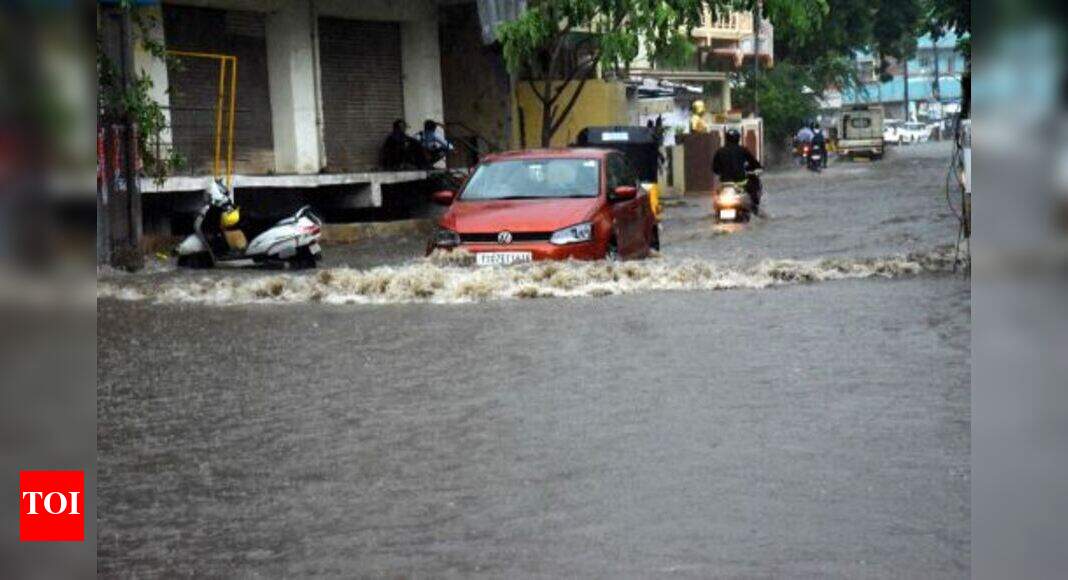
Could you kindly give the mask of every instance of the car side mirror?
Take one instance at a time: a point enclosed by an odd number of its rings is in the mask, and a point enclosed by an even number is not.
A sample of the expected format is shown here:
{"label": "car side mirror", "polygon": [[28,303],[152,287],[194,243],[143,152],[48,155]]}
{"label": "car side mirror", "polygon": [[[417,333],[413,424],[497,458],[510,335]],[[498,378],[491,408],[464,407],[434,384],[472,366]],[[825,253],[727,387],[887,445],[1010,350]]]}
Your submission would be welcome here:
{"label": "car side mirror", "polygon": [[613,190],[611,198],[616,201],[621,201],[630,200],[636,198],[638,191],[636,186],[618,186]]}
{"label": "car side mirror", "polygon": [[456,194],[454,191],[448,190],[442,190],[432,193],[432,201],[438,205],[447,206],[451,205],[455,198]]}

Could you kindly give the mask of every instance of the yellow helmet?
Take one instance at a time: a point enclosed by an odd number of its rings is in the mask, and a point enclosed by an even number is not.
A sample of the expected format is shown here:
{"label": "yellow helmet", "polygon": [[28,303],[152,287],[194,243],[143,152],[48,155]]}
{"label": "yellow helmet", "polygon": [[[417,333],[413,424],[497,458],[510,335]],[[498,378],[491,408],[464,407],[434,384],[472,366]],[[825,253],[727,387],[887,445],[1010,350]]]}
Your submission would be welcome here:
{"label": "yellow helmet", "polygon": [[220,218],[220,224],[223,229],[232,228],[236,226],[240,219],[239,208],[235,206],[231,210],[223,212]]}
{"label": "yellow helmet", "polygon": [[692,105],[692,112],[699,115],[704,114],[705,110],[705,105],[703,100],[695,100]]}

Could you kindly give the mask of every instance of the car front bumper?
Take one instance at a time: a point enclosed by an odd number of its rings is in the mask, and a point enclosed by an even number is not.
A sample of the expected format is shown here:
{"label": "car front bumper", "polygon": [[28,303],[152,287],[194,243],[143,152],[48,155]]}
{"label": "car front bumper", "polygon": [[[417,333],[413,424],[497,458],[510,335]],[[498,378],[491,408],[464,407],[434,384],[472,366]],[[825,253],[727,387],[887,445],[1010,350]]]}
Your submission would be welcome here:
{"label": "car front bumper", "polygon": [[565,260],[569,259],[584,260],[595,260],[604,258],[606,246],[595,239],[591,241],[564,245],[557,245],[546,242],[520,242],[504,245],[489,243],[464,243],[457,246],[444,248],[431,245],[427,248],[429,253],[435,249],[456,250],[463,250],[473,254],[495,252],[530,252],[533,260]]}

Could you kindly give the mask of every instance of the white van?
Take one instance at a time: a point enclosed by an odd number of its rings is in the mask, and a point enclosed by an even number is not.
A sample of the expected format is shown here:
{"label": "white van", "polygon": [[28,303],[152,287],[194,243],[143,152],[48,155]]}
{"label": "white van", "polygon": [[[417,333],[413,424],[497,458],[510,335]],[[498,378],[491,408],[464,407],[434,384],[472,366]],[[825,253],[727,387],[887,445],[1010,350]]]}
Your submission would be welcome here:
{"label": "white van", "polygon": [[837,148],[839,156],[852,157],[859,155],[865,155],[872,159],[878,159],[882,157],[884,152],[884,141],[883,134],[884,112],[883,107],[879,105],[862,105],[844,106],[839,115]]}

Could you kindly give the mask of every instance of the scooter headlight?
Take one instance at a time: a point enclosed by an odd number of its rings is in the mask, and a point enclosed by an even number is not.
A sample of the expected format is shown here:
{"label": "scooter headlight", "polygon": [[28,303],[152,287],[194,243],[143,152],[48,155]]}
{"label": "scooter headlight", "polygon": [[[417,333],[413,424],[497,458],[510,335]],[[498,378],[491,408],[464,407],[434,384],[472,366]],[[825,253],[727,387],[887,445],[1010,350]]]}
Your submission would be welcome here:
{"label": "scooter headlight", "polygon": [[563,245],[588,241],[592,239],[592,223],[586,222],[564,228],[553,233],[550,239],[550,243],[557,245]]}
{"label": "scooter headlight", "polygon": [[719,205],[725,207],[730,207],[740,204],[741,199],[734,188],[726,188],[720,193]]}

